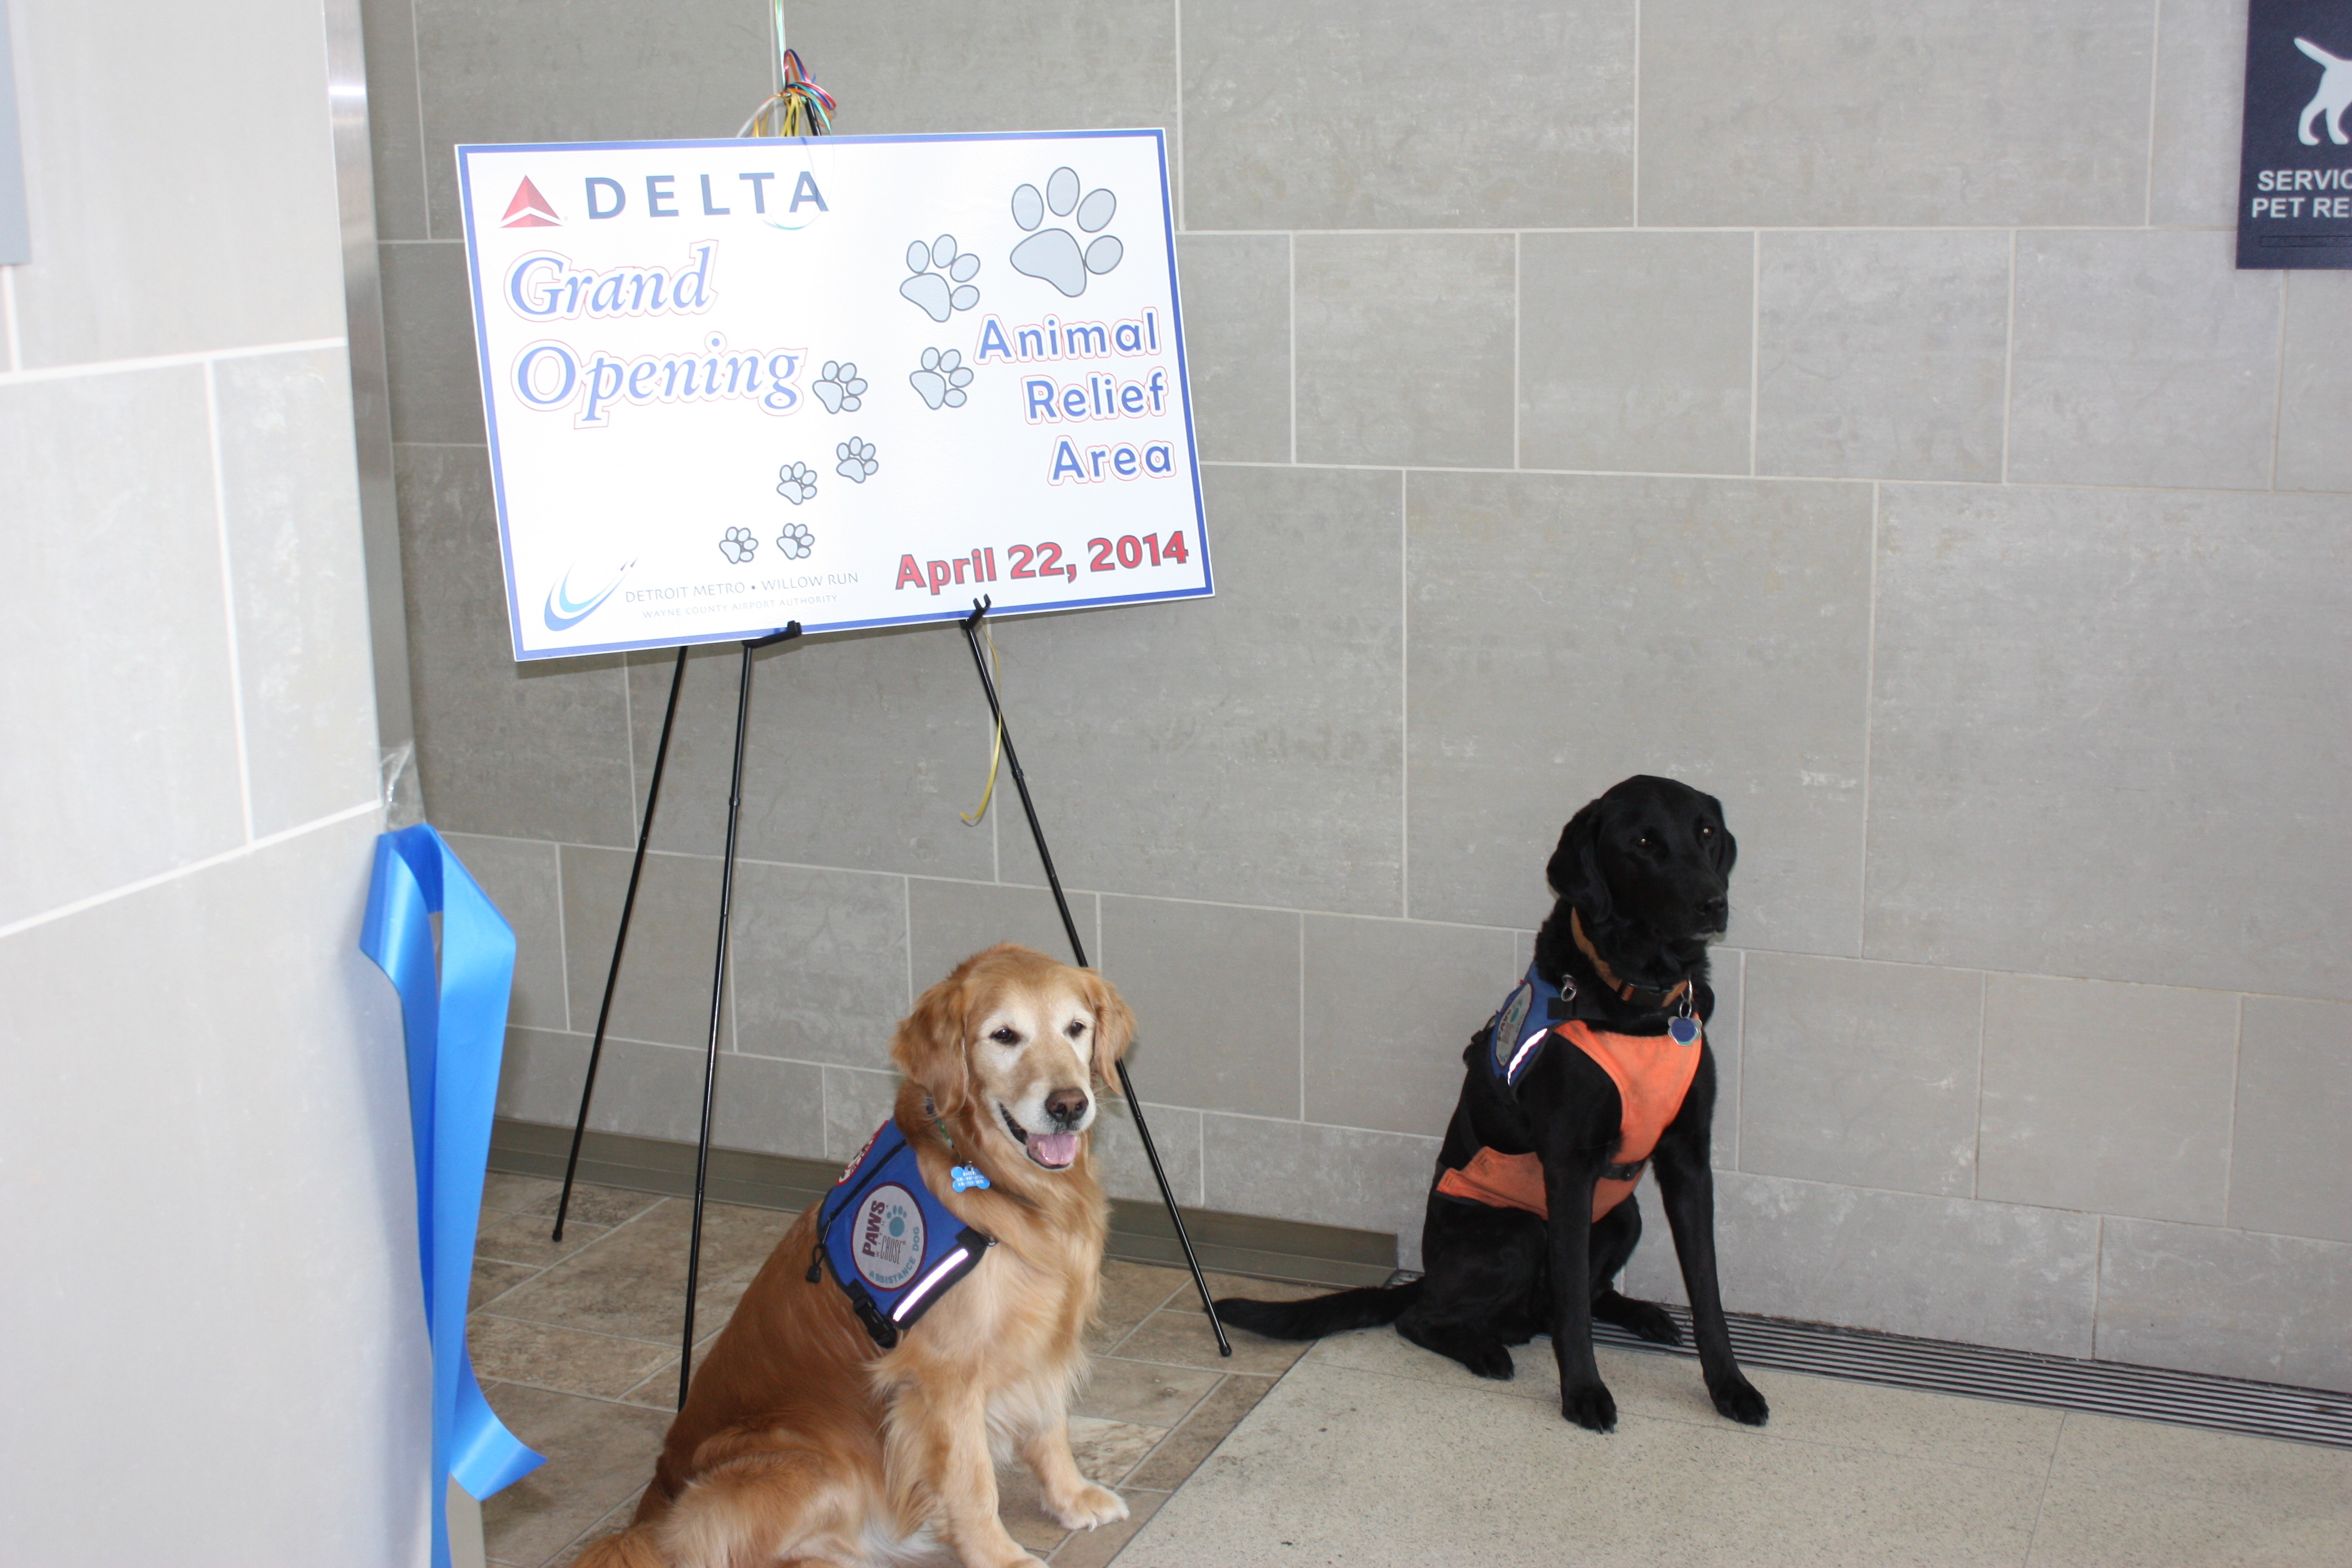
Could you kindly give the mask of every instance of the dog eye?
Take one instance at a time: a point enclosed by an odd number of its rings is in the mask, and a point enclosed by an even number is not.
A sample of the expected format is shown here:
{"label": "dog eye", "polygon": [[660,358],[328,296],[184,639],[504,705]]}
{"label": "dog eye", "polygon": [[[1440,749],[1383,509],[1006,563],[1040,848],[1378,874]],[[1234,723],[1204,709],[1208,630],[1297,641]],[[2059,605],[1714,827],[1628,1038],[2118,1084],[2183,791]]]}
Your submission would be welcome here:
{"label": "dog eye", "polygon": [[1001,1026],[990,1034],[989,1038],[996,1043],[1007,1046],[1016,1045],[1021,1041],[1017,1032],[1009,1026]]}
{"label": "dog eye", "polygon": [[1637,839],[1637,847],[1647,849],[1656,847],[1656,841],[1654,836],[1644,831]]}
{"label": "dog eye", "polygon": [[1699,838],[1706,839],[1711,838],[1714,835],[1715,831],[1711,826],[1702,825],[1698,830]]}
{"label": "dog eye", "polygon": [[1085,1033],[1087,1026],[1085,1020],[1074,1020],[1066,1026],[1066,1036],[1075,1039]]}

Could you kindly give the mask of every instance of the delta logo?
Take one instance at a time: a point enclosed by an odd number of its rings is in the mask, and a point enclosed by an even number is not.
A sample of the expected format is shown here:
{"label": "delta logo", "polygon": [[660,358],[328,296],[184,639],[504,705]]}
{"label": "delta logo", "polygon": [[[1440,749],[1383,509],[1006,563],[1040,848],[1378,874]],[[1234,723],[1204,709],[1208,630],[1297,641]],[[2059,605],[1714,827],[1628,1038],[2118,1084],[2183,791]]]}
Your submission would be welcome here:
{"label": "delta logo", "polygon": [[506,228],[522,228],[542,226],[561,226],[562,221],[530,179],[526,176],[518,186],[503,217],[502,226]]}

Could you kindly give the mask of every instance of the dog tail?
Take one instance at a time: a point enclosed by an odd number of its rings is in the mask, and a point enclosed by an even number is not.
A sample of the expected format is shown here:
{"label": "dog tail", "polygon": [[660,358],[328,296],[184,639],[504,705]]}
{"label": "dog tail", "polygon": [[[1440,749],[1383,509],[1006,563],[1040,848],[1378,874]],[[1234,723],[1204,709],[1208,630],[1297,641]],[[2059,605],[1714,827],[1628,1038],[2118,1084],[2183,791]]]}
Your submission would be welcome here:
{"label": "dog tail", "polygon": [[1359,1288],[1297,1301],[1265,1301],[1235,1297],[1218,1300],[1214,1304],[1221,1321],[1271,1338],[1294,1341],[1317,1339],[1329,1334],[1393,1323],[1417,1299],[1423,1286],[1420,1279],[1395,1285]]}
{"label": "dog tail", "polygon": [[669,1568],[668,1560],[655,1544],[652,1530],[636,1525],[615,1536],[610,1536],[591,1543],[573,1562],[572,1568]]}
{"label": "dog tail", "polygon": [[2296,47],[2315,61],[2329,67],[2347,65],[2352,62],[2336,58],[2331,53],[2304,38],[2298,37],[2294,41]]}

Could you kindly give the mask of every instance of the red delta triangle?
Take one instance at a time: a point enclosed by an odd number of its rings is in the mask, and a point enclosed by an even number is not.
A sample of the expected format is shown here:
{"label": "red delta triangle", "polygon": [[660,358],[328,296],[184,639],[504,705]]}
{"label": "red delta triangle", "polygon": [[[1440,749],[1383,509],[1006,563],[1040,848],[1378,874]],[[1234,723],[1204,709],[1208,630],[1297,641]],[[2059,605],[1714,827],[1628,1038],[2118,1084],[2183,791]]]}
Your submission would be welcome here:
{"label": "red delta triangle", "polygon": [[529,178],[525,177],[520,183],[504,216],[502,227],[559,226],[561,222],[546,200]]}

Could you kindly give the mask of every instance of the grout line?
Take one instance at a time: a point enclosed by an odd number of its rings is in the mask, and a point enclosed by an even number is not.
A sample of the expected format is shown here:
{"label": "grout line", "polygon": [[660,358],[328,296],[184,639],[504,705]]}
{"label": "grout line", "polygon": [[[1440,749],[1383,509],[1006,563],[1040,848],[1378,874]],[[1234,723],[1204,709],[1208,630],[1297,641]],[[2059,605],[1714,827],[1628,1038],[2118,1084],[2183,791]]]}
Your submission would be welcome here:
{"label": "grout line", "polygon": [[1400,889],[1399,918],[1410,919],[1410,583],[1409,470],[1400,469]]}
{"label": "grout line", "polygon": [[2034,1561],[2034,1552],[2054,1472],[2055,1462],[2063,1442],[2066,1426],[2075,1412],[2061,1412],[2060,1424],[2053,1437],[2051,1452],[2037,1500],[2035,1514],[2029,1534],[2026,1551],[2021,1562],[2030,1564]]}
{"label": "grout line", "polygon": [[1856,957],[1866,958],[1871,787],[1875,699],[1874,665],[1882,503],[1880,481],[1873,480],[1865,634],[1864,704],[1861,788],[1861,852],[1858,865]]}
{"label": "grout line", "polygon": [[2227,1229],[2233,1194],[2233,1181],[2236,1147],[2236,1113],[2242,1063],[2245,997],[2242,993],[2238,996],[2233,1034],[2231,1086],[2227,1126],[2221,1224]]}
{"label": "grout line", "polygon": [[564,913],[563,878],[562,868],[562,846],[551,843],[548,847],[551,853],[555,868],[555,906],[557,923],[557,947],[562,982],[562,1002],[565,1030],[567,1034],[573,1032],[570,1005],[568,935],[568,923]]}
{"label": "grout line", "polygon": [[[1421,462],[1409,465],[1417,472],[1507,478],[1530,477],[1540,478],[1666,479],[1721,481],[1752,479],[1759,483],[1817,486],[1869,484],[1871,479],[1815,475],[1773,474],[1748,475],[1726,471],[1661,471],[1532,468],[1512,469]],[[2235,497],[2263,493],[2254,487],[2095,483],[2081,481],[2042,479],[2022,482],[2039,490],[2065,491],[2083,490],[2139,494]],[[1988,489],[2003,481],[1902,477],[1885,481],[1953,489]],[[1300,466],[1335,472],[1391,472],[1398,466],[1392,462],[1319,461]],[[1231,459],[1202,459],[1203,468],[1279,468],[1289,464]],[[2337,495],[2342,491],[2303,489],[2284,493]],[[457,446],[454,443],[394,443],[419,446]],[[480,444],[463,444],[481,451]]]}
{"label": "grout line", "polygon": [[2092,1347],[2089,1359],[2098,1360],[2098,1333],[2100,1315],[2100,1300],[2104,1276],[2105,1215],[2095,1215],[2096,1233],[2093,1281],[2094,1292],[2091,1316]]}
{"label": "grout line", "polygon": [[0,926],[1,940],[253,855],[300,837],[381,809],[383,804],[371,795],[371,799],[355,805],[258,838],[249,839],[246,844]]}
{"label": "grout line", "polygon": [[2145,185],[2143,226],[2153,226],[2153,189],[2156,161],[2156,146],[2158,93],[2161,72],[2161,16],[2164,0],[2151,0],[2150,98],[2147,120],[2146,182]]}
{"label": "grout line", "polygon": [[1980,1200],[1982,1127],[1982,1114],[1984,1095],[1986,1025],[1989,1009],[1990,972],[1979,972],[1979,1001],[1978,1028],[1978,1085],[1974,1122],[1975,1136],[1971,1153],[1970,1200]]}
{"label": "grout line", "polygon": [[15,280],[17,268],[12,265],[0,268],[0,311],[5,311],[7,361],[6,368],[9,373],[21,372],[23,368],[21,337]]}
{"label": "grout line", "polygon": [[254,837],[254,814],[249,742],[245,708],[240,642],[237,630],[234,561],[230,542],[216,380],[213,366],[208,361],[204,368],[205,396],[226,647],[233,726],[244,837],[249,845]]}
{"label": "grout line", "polygon": [[2284,268],[2279,271],[2280,305],[2277,341],[2277,363],[2269,487],[2273,491],[2278,489],[2279,453],[2283,428],[2288,292],[2292,272]]}
{"label": "grout line", "polygon": [[424,73],[415,3],[411,0],[411,34],[409,64],[415,89],[420,183],[420,213],[426,238],[432,238],[432,217],[429,141],[425,133],[426,118],[423,100]]}
{"label": "grout line", "polygon": [[1185,88],[1182,48],[1182,0],[1172,0],[1172,60],[1174,79],[1174,142],[1175,160],[1173,205],[1177,232],[1183,232],[1185,226],[1183,172],[1187,165],[1184,145],[1184,104]]}
{"label": "grout line", "polygon": [[191,366],[209,366],[217,362],[347,347],[347,339],[338,337],[229,347],[170,354],[98,361],[11,371],[0,375],[0,387],[97,375]]}
{"label": "grout line", "polygon": [[1642,15],[1640,0],[1633,0],[1633,15],[1632,65],[1633,99],[1632,106],[1631,213],[1633,227],[1639,228],[1641,120],[1641,53]]}
{"label": "grout line", "polygon": [[907,988],[904,1005],[911,1011],[916,994],[912,949],[911,888],[912,877],[902,875],[902,917],[906,937],[906,968]]}
{"label": "grout line", "polygon": [[1514,321],[1512,387],[1513,413],[1512,470],[1518,469],[1521,460],[1521,410],[1523,392],[1522,363],[1523,311],[1522,298],[1522,241],[1520,234],[1512,234],[1514,271]]}
{"label": "grout line", "polygon": [[2010,457],[2013,396],[2014,350],[2017,295],[2019,229],[2010,230],[2009,291],[2004,348],[2004,374],[2000,468],[2000,482],[2004,485],[2010,483]]}
{"label": "grout line", "polygon": [[1298,1014],[1297,1044],[1297,1087],[1300,1121],[1305,1121],[1307,1107],[1307,1005],[1305,916],[1303,912],[1297,918],[1297,996]]}
{"label": "grout line", "polygon": [[1288,413],[1289,431],[1289,464],[1297,464],[1298,403],[1297,387],[1298,359],[1297,339],[1297,233],[1286,235],[1287,275],[1289,402]]}
{"label": "grout line", "polygon": [[1751,333],[1750,354],[1750,446],[1748,477],[1758,475],[1757,453],[1759,420],[1759,396],[1760,383],[1760,243],[1761,228],[1751,231]]}

